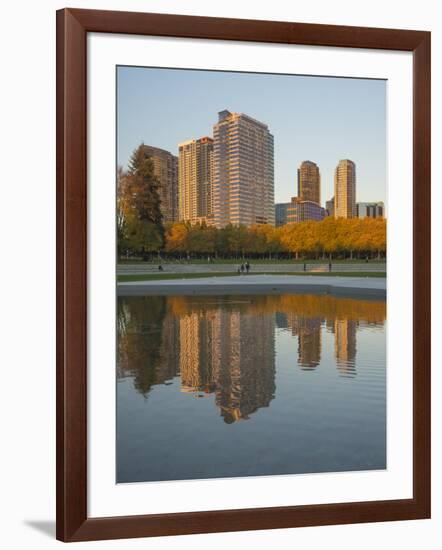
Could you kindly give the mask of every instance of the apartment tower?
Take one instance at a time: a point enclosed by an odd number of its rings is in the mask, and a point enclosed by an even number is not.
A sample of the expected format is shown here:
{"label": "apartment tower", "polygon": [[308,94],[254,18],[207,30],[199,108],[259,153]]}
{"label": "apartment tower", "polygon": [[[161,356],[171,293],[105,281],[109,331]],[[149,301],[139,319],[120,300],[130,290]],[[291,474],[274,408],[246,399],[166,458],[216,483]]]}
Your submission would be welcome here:
{"label": "apartment tower", "polygon": [[274,155],[273,136],[266,125],[242,113],[231,113],[227,109],[218,113],[219,118],[218,123],[214,125],[214,169],[213,192],[214,220],[217,227],[223,227],[230,223],[236,225],[270,224],[274,225],[275,221],[274,190]]}
{"label": "apartment tower", "polygon": [[320,204],[320,172],[318,167],[314,162],[308,161],[303,161],[298,169],[298,196],[301,200],[314,202],[315,203]]}
{"label": "apartment tower", "polygon": [[152,160],[154,167],[154,174],[157,178],[159,182],[159,186],[158,190],[161,202],[160,207],[164,222],[173,222],[178,220],[178,158],[168,151],[148,145],[144,145],[145,154]]}
{"label": "apartment tower", "polygon": [[334,199],[335,200],[334,207],[335,218],[352,218],[356,216],[356,169],[355,164],[352,160],[344,159],[346,160],[341,160],[335,170],[335,177],[334,186],[335,190]]}
{"label": "apartment tower", "polygon": [[193,224],[202,222],[213,223],[213,200],[212,193],[213,171],[213,140],[207,136],[202,138],[190,140],[179,144],[178,179],[179,215],[179,219],[183,221],[188,221]]}

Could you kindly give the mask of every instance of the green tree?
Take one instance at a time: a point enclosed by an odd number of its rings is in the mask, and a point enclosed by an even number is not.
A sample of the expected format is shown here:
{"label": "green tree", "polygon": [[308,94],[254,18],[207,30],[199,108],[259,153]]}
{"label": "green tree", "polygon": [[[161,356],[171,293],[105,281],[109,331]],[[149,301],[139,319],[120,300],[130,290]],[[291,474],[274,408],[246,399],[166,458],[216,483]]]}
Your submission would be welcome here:
{"label": "green tree", "polygon": [[127,174],[119,170],[118,176],[117,199],[117,225],[118,243],[120,252],[124,249],[142,253],[160,250],[164,244],[164,231],[159,192],[159,182],[155,175],[153,161],[149,158],[146,146],[142,144],[132,153]]}

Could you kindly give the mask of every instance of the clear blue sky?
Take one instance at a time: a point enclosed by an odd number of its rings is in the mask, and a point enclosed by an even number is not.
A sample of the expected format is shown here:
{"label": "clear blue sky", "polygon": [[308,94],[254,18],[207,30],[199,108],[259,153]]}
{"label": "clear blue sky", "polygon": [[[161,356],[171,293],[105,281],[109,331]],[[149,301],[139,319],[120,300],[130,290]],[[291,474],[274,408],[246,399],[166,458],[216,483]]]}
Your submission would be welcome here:
{"label": "clear blue sky", "polygon": [[297,168],[304,159],[316,162],[320,168],[322,185],[321,194],[322,204],[333,196],[333,179],[334,169],[340,159],[349,158],[357,164],[357,201],[386,201],[386,81],[378,80],[282,75],[133,67],[117,67],[118,164],[125,167],[132,151],[142,142],[168,150],[177,155],[177,144],[182,141],[212,134],[213,125],[217,120],[217,112],[224,109],[245,113],[267,124],[274,137],[275,154],[275,202],[286,202],[296,195]]}

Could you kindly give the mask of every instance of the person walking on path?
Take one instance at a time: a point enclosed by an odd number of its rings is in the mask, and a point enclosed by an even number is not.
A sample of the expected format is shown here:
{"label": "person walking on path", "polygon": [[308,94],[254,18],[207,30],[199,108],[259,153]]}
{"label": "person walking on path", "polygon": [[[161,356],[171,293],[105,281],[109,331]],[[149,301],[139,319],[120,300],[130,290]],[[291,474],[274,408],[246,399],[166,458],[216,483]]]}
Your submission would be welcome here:
{"label": "person walking on path", "polygon": [[241,274],[243,274],[245,269],[244,264],[241,264],[240,271],[241,269]]}
{"label": "person walking on path", "polygon": [[245,265],[246,270],[247,274],[249,273],[250,269],[250,265],[248,261],[247,261]]}

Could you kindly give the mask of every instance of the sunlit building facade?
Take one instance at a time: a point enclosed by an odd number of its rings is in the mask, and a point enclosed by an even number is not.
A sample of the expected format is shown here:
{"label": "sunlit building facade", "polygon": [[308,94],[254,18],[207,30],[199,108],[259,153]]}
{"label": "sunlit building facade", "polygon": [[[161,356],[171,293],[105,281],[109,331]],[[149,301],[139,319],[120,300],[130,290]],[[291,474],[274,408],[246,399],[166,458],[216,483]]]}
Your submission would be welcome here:
{"label": "sunlit building facade", "polygon": [[242,113],[231,113],[227,109],[218,113],[218,121],[214,126],[213,132],[214,142],[214,168],[213,191],[214,223],[219,229],[229,224],[250,226],[254,224],[275,224],[274,187],[274,153],[273,136],[266,125]]}
{"label": "sunlit building facade", "polygon": [[298,197],[304,201],[310,201],[319,204],[321,200],[320,193],[320,187],[321,181],[319,168],[313,161],[303,161],[298,169],[298,177],[297,181],[298,187]]}
{"label": "sunlit building facade", "polygon": [[353,161],[346,159],[344,160],[340,160],[338,165],[335,170],[334,188],[335,192],[334,197],[334,212],[335,218],[354,218],[356,215],[356,167]]}
{"label": "sunlit building facade", "polygon": [[203,137],[199,139],[190,140],[179,144],[178,179],[178,190],[179,220],[194,223],[213,223],[213,140],[209,137]]}

